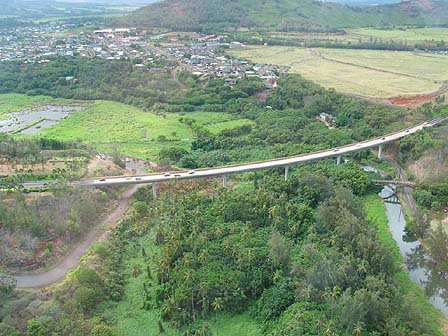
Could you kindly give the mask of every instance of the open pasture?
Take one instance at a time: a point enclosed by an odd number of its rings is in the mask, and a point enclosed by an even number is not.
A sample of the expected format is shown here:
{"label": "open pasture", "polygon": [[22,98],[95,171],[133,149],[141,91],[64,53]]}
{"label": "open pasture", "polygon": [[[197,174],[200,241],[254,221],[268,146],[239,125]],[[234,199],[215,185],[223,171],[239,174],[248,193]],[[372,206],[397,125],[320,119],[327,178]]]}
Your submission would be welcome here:
{"label": "open pasture", "polygon": [[395,96],[428,94],[437,91],[445,80],[448,80],[448,56],[436,55],[425,53],[389,51],[344,49],[327,49],[321,48],[311,49],[295,47],[253,46],[238,50],[228,52],[233,56],[247,59],[255,63],[275,64],[288,67],[290,72],[296,73],[327,88],[333,88],[342,93],[351,94],[375,98],[386,98]]}
{"label": "open pasture", "polygon": [[[33,133],[61,140],[79,140],[86,143],[99,150],[108,152],[117,149],[126,155],[142,158],[155,158],[162,148],[177,146],[189,149],[194,137],[191,125],[192,122],[203,127],[212,133],[217,134],[223,130],[254,123],[247,119],[240,119],[236,116],[228,113],[212,112],[197,112],[156,114],[144,111],[136,107],[112,101],[104,101],[86,102],[53,98],[44,96],[32,97],[20,94],[0,94],[0,124],[7,123],[3,127],[6,131],[8,117],[12,114],[22,113],[26,116],[30,115],[30,111],[38,112],[52,104],[57,109],[70,109],[71,113],[48,128],[40,127]],[[26,134],[31,132],[22,132]]]}
{"label": "open pasture", "polygon": [[379,42],[393,42],[398,43],[402,42],[408,45],[413,45],[419,43],[428,43],[432,44],[443,41],[448,43],[448,28],[424,28],[402,27],[396,28],[363,28],[347,29],[343,32],[332,33],[326,32],[270,32],[269,37],[303,41],[316,41],[323,42],[327,41],[351,44]]}
{"label": "open pasture", "polygon": [[231,128],[252,122],[245,119],[236,119],[231,114],[210,112],[170,113],[157,115],[132,106],[110,101],[97,101],[86,109],[74,113],[51,128],[43,130],[40,134],[62,140],[72,140],[79,139],[102,151],[110,152],[116,148],[126,155],[148,159],[155,158],[162,148],[177,146],[188,149],[194,137],[192,129],[187,123],[180,121],[184,119],[193,119],[199,124],[213,133],[217,133],[224,129]]}
{"label": "open pasture", "polygon": [[368,28],[352,29],[348,30],[348,36],[360,37],[365,38],[365,37],[370,38],[370,37],[384,40],[405,41],[448,41],[448,28],[436,28],[432,27],[430,28],[400,28],[388,29]]}

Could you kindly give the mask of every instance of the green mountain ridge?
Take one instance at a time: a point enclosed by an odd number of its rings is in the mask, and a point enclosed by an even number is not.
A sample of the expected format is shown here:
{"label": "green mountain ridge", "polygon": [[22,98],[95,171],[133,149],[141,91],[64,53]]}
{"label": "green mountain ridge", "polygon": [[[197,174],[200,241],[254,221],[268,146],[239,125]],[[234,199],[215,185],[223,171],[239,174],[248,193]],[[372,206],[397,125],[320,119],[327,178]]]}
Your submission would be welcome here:
{"label": "green mountain ridge", "polygon": [[248,27],[253,28],[286,31],[331,30],[354,27],[408,25],[442,25],[448,23],[448,1],[414,0],[399,3],[366,7],[353,7],[335,3],[312,0],[165,0],[139,9],[115,21],[115,24],[148,27],[155,27],[189,31],[193,30],[204,31],[217,30],[225,28]]}

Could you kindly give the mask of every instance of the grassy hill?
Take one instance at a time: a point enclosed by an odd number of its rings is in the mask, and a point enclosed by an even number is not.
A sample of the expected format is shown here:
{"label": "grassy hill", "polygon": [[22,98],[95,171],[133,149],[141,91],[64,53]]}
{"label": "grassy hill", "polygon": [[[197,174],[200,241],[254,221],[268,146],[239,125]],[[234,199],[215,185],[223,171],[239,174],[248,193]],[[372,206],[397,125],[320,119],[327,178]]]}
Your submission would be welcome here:
{"label": "grassy hill", "polygon": [[116,24],[121,24],[152,27],[161,27],[176,30],[217,30],[229,27],[252,27],[260,29],[265,29],[287,31],[314,30],[328,30],[353,27],[400,25],[429,25],[446,24],[448,17],[448,1],[414,0],[397,4],[391,4],[367,7],[355,7],[334,3],[311,0],[165,0],[142,8],[116,21]]}

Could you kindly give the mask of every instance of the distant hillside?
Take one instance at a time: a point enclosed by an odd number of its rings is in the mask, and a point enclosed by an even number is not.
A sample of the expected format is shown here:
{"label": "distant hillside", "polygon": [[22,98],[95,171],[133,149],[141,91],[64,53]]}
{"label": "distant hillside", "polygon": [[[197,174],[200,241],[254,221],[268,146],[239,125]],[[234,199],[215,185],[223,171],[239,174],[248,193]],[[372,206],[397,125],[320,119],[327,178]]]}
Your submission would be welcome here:
{"label": "distant hillside", "polygon": [[116,21],[116,24],[121,24],[137,26],[162,27],[177,30],[208,30],[221,29],[227,27],[250,27],[288,31],[303,30],[325,30],[349,27],[382,26],[389,25],[425,25],[444,24],[448,23],[448,1],[416,0],[399,3],[365,7],[352,7],[341,4],[311,0],[165,0],[142,8]]}
{"label": "distant hillside", "polygon": [[125,12],[121,7],[113,4],[114,0],[106,2],[101,0],[97,1],[103,4],[91,2],[80,2],[70,1],[62,2],[55,0],[0,0],[0,19],[8,18],[29,19],[44,19],[52,17],[62,18],[69,17],[85,16],[111,14],[117,14]]}
{"label": "distant hillside", "polygon": [[367,6],[385,4],[398,3],[401,1],[397,0],[333,0],[330,2],[332,2],[349,5],[354,6]]}

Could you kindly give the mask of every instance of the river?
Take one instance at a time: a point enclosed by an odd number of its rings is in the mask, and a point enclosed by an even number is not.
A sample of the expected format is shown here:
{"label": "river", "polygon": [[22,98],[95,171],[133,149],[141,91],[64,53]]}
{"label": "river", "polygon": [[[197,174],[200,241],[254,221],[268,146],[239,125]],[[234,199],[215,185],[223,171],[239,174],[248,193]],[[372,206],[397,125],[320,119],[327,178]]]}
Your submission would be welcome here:
{"label": "river", "polygon": [[[442,297],[447,288],[434,288],[435,281],[433,272],[430,268],[426,268],[428,263],[424,262],[427,257],[423,255],[423,250],[419,241],[409,242],[404,240],[406,221],[402,209],[401,203],[391,203],[386,200],[385,205],[389,228],[399,248],[401,254],[407,267],[410,278],[422,288],[430,301],[433,305],[444,313],[445,317],[448,317],[448,308],[447,301]],[[393,195],[394,192],[388,185],[381,190],[380,195],[383,199]],[[429,285],[432,288],[429,290]]]}
{"label": "river", "polygon": [[[387,199],[395,194],[392,186],[385,186],[379,194],[385,201],[386,214],[390,231],[399,248],[401,256],[402,256],[411,280],[418,284],[422,288],[430,303],[440,310],[448,318],[448,283],[446,278],[431,269],[431,265],[429,257],[424,254],[424,250],[419,241],[408,242],[404,240],[406,222],[402,207],[397,197],[393,197],[388,201]],[[364,171],[375,172],[383,177],[387,177],[372,166],[363,166]]]}

